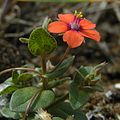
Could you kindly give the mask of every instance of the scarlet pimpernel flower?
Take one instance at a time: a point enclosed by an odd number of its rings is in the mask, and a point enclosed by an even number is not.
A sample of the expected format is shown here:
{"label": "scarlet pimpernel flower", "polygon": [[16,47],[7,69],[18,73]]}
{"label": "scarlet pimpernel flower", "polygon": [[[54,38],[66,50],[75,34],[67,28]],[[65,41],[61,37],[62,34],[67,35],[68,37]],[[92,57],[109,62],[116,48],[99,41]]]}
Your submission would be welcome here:
{"label": "scarlet pimpernel flower", "polygon": [[58,21],[53,22],[48,25],[48,31],[52,33],[63,33],[63,41],[67,43],[70,48],[75,48],[80,46],[84,41],[84,39],[85,37],[90,38],[98,42],[100,41],[100,36],[99,32],[98,32],[94,29],[96,26],[96,24],[94,24],[90,21],[85,18],[83,18],[83,16],[81,12],[79,13],[75,12],[75,14],[69,14],[71,13],[65,14],[58,14]]}

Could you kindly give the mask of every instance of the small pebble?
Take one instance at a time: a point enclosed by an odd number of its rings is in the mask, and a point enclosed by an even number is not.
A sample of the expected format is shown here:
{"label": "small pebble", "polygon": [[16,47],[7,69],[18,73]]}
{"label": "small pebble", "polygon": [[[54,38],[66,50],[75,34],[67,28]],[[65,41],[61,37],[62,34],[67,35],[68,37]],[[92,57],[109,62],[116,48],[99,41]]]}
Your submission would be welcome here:
{"label": "small pebble", "polygon": [[120,83],[117,83],[113,86],[117,89],[120,89]]}
{"label": "small pebble", "polygon": [[106,93],[105,94],[105,95],[109,101],[110,102],[119,102],[120,100],[120,91],[116,90],[117,91],[109,91]]}
{"label": "small pebble", "polygon": [[105,96],[108,98],[110,98],[112,94],[112,91],[109,91],[105,93]]}

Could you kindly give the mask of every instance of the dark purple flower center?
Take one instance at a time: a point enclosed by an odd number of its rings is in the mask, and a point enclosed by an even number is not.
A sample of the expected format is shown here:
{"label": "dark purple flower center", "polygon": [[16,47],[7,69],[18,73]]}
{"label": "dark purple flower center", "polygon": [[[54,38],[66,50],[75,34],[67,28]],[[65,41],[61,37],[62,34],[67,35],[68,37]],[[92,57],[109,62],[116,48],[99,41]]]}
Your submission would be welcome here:
{"label": "dark purple flower center", "polygon": [[82,18],[79,18],[75,16],[74,20],[72,20],[74,21],[70,23],[70,29],[78,31],[80,30],[80,24],[79,24]]}
{"label": "dark purple flower center", "polygon": [[78,31],[80,27],[79,25],[74,22],[73,22],[71,23],[70,24],[70,28],[73,30],[77,30]]}

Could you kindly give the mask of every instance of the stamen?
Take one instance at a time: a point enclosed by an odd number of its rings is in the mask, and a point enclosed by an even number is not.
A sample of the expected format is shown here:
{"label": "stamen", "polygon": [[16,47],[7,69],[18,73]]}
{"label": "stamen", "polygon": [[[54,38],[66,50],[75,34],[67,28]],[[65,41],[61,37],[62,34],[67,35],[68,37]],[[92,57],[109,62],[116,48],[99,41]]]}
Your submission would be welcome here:
{"label": "stamen", "polygon": [[78,13],[75,9],[74,15],[74,19],[70,24],[70,28],[77,31],[80,29],[80,24],[79,24],[81,19],[83,19],[82,16],[83,18],[82,12],[80,12]]}
{"label": "stamen", "polygon": [[82,18],[83,16],[82,12],[79,12],[78,14],[77,10],[75,10],[74,15],[78,18]]}
{"label": "stamen", "polygon": [[76,24],[77,23],[79,26],[80,18],[77,18]]}
{"label": "stamen", "polygon": [[78,14],[77,10],[75,10],[74,15],[77,15]]}
{"label": "stamen", "polygon": [[81,13],[80,11],[77,15],[77,18],[79,18],[83,17],[82,11]]}

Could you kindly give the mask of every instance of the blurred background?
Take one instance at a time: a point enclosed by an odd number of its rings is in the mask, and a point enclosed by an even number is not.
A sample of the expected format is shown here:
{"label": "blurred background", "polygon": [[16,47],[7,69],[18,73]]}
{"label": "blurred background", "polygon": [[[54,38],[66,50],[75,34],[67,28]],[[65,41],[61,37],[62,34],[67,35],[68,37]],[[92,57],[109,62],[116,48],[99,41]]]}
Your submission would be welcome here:
{"label": "blurred background", "polygon": [[[94,0],[88,1],[86,0],[78,2],[73,1],[73,2],[66,1],[60,2],[56,0],[56,2],[51,1],[47,2],[43,0],[43,2],[37,2],[40,0],[0,0],[0,71],[12,67],[18,67],[22,65],[29,64],[35,64],[37,67],[40,63],[39,58],[35,56],[31,55],[27,48],[27,45],[20,42],[19,39],[21,37],[29,37],[30,32],[37,26],[41,26],[43,22],[46,17],[53,19],[51,20],[56,20],[59,13],[71,13],[75,11],[82,11],[85,17],[93,22],[97,24],[97,29],[100,33],[102,37],[101,42],[97,43],[89,39],[86,39],[86,43],[78,48],[71,50],[70,54],[76,55],[75,61],[73,66],[78,67],[82,65],[94,65],[98,64],[102,62],[106,62],[107,64],[102,71],[102,84],[105,90],[102,94],[97,92],[92,95],[89,103],[85,106],[84,111],[90,116],[90,120],[120,120],[120,0]],[[57,41],[59,46],[53,54],[48,58],[51,60],[52,64],[56,64],[59,60],[63,54],[66,48],[66,44],[62,41],[62,37],[53,35]],[[0,76],[0,82],[2,82],[11,75],[7,73],[7,74]],[[71,74],[73,73],[72,69],[68,72]]]}

